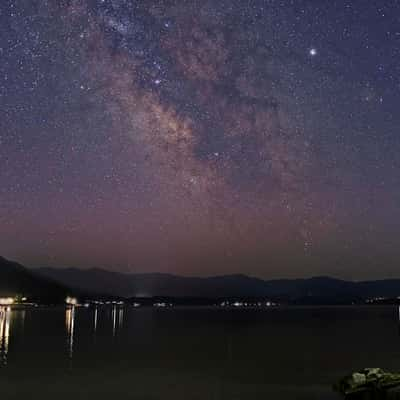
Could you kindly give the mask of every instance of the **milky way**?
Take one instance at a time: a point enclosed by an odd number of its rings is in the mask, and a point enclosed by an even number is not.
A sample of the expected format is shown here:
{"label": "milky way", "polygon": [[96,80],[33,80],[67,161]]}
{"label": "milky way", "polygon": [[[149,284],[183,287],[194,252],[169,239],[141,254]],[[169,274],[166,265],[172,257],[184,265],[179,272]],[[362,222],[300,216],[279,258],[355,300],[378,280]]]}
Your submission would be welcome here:
{"label": "milky way", "polygon": [[391,221],[398,215],[399,117],[395,111],[400,87],[398,62],[400,37],[394,16],[399,10],[393,1],[382,2],[382,6],[367,6],[362,2],[320,2],[314,5],[300,1],[172,1],[74,0],[57,2],[33,1],[28,5],[9,0],[0,6],[3,36],[0,43],[2,120],[0,137],[1,185],[0,217],[3,254],[30,264],[97,266],[122,270],[147,271],[153,270],[198,275],[239,272],[268,277],[322,274],[354,277],[373,276],[383,261],[386,265],[385,275],[395,274],[396,247],[393,238],[400,227]]}

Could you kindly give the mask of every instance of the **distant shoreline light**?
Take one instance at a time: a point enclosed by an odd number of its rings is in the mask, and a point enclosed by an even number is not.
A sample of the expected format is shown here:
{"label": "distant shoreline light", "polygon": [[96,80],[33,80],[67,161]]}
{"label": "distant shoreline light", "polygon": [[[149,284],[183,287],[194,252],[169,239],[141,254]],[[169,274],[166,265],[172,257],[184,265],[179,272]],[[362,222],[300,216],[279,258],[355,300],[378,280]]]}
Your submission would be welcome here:
{"label": "distant shoreline light", "polygon": [[0,306],[8,306],[14,304],[15,301],[14,298],[10,297],[6,297],[8,298],[0,298]]}
{"label": "distant shoreline light", "polygon": [[66,304],[68,305],[72,305],[74,306],[78,304],[78,302],[76,298],[72,297],[70,297],[68,296],[65,301]]}

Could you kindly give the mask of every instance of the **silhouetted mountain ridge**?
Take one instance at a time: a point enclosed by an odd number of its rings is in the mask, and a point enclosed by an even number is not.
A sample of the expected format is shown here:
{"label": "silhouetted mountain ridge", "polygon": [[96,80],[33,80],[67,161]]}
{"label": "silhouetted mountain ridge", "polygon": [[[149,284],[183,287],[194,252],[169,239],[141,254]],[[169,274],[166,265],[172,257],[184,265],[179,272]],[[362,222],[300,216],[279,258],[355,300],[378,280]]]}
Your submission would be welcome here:
{"label": "silhouetted mountain ridge", "polygon": [[264,280],[242,274],[237,274],[208,277],[186,277],[163,273],[127,273],[113,272],[97,268],[85,270],[74,268],[61,269],[51,268],[40,268],[37,272],[69,286],[91,291],[126,297],[151,297],[155,296],[178,297],[205,297],[210,298],[233,297],[267,297],[293,303],[325,303],[329,304],[348,303],[371,297],[389,297],[394,298],[400,295],[400,279],[391,279],[359,282],[347,281],[326,276],[318,276],[310,278]]}
{"label": "silhouetted mountain ridge", "polygon": [[318,276],[310,278],[264,280],[242,274],[236,274],[206,277],[187,277],[164,273],[123,273],[110,271],[99,268],[94,268],[85,270],[76,268],[52,268],[28,269],[19,264],[0,257],[0,296],[22,294],[34,299],[39,299],[43,301],[63,301],[66,295],[72,292],[70,288],[74,288],[74,293],[96,293],[118,297],[177,297],[185,298],[261,297],[284,302],[298,304],[336,304],[363,301],[363,299],[378,297],[396,298],[400,296],[400,279],[389,279],[357,282],[347,281],[326,276]]}
{"label": "silhouetted mountain ridge", "polygon": [[26,268],[20,264],[0,257],[0,296],[14,296],[18,294],[25,296],[34,301],[39,300],[54,302],[61,302],[65,300],[68,290],[62,283],[54,281],[48,277],[38,274],[34,271]]}

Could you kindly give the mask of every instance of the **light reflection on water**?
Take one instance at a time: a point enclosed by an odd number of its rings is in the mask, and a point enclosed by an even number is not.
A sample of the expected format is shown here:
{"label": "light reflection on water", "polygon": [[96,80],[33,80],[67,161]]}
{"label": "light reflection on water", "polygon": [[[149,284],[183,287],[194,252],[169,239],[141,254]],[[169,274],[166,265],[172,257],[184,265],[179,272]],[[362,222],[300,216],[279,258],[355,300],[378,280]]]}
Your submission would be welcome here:
{"label": "light reflection on water", "polygon": [[[67,351],[69,359],[72,359],[74,354],[74,349],[76,338],[77,320],[76,316],[77,310],[75,306],[68,306],[65,310],[65,324],[67,343]],[[123,329],[124,311],[123,307],[112,306],[111,311],[111,315],[112,337],[115,338],[118,332]],[[93,310],[93,332],[95,336],[98,330],[99,318],[99,311],[96,306]]]}
{"label": "light reflection on water", "polygon": [[114,338],[118,332],[116,331],[120,331],[123,327],[123,323],[124,311],[123,307],[121,307],[113,306],[111,311],[112,327],[112,334]]}
{"label": "light reflection on water", "polygon": [[66,325],[67,341],[68,355],[71,360],[73,356],[74,337],[75,321],[75,306],[71,306],[66,308]]}
{"label": "light reflection on water", "polygon": [[0,362],[3,366],[7,365],[7,359],[9,348],[10,327],[11,323],[11,307],[0,307]]}
{"label": "light reflection on water", "polygon": [[119,329],[122,329],[123,327],[123,323],[124,309],[121,307],[119,310],[118,320],[119,322]]}
{"label": "light reflection on water", "polygon": [[117,315],[116,311],[116,307],[113,307],[112,310],[112,316],[113,332],[113,337],[115,337],[116,333],[116,315]]}
{"label": "light reflection on water", "polygon": [[97,306],[94,310],[94,327],[93,329],[95,335],[97,330],[98,316],[98,311]]}
{"label": "light reflection on water", "polygon": [[[23,335],[25,329],[26,309],[13,309],[8,306],[0,306],[0,367],[5,367],[8,363],[8,359],[11,335],[11,331],[14,324],[11,322],[17,322],[17,326],[14,327],[20,335]],[[74,306],[68,306],[65,310],[65,329],[67,348],[67,354],[69,359],[72,359],[74,355],[74,348],[76,339],[77,319],[77,308]],[[113,306],[111,309],[111,317],[107,322],[112,326],[112,337],[115,337],[119,331],[123,328],[124,311],[122,307]],[[93,310],[93,331],[96,336],[98,328],[100,316],[101,314],[96,306]],[[36,312],[33,310],[27,310],[30,312]]]}

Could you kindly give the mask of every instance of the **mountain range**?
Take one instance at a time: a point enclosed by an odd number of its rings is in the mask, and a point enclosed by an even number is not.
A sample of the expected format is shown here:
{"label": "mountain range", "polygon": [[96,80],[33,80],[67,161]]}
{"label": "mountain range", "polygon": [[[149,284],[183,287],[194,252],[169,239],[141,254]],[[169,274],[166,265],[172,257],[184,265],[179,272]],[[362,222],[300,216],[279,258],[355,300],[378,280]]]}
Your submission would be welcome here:
{"label": "mountain range", "polygon": [[355,302],[363,302],[367,299],[382,297],[396,299],[400,296],[400,279],[393,279],[356,282],[337,279],[329,277],[317,277],[301,279],[264,280],[239,274],[210,277],[184,277],[175,275],[159,273],[120,273],[97,268],[89,269],[67,268],[45,268],[29,269],[19,264],[0,257],[0,296],[21,294],[30,298],[46,302],[63,302],[67,294],[81,295],[87,297],[105,296],[130,298],[137,297],[143,298],[158,297],[189,298],[265,298],[282,303],[293,304],[347,304]]}
{"label": "mountain range", "polygon": [[68,286],[88,291],[126,297],[151,297],[158,296],[181,297],[214,298],[238,297],[267,298],[281,302],[305,304],[345,304],[362,301],[366,299],[379,297],[396,298],[400,295],[400,279],[393,279],[373,281],[353,282],[327,277],[316,277],[305,279],[294,279],[264,280],[239,274],[210,277],[185,277],[168,274],[154,273],[146,273],[136,274],[113,272],[98,268],[85,270],[73,268],[62,269],[52,268],[42,268],[35,271],[40,275],[52,279]]}

